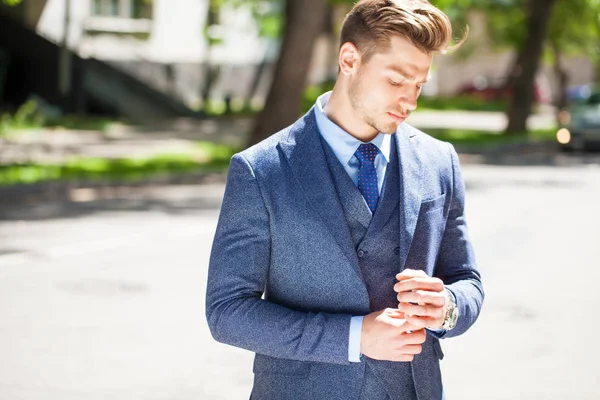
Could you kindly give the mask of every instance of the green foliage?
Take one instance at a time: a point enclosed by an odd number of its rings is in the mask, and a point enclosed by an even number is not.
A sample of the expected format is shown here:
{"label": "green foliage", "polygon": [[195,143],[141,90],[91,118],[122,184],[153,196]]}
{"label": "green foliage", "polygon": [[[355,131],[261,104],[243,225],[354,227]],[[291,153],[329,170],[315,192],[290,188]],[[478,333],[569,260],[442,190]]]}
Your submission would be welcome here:
{"label": "green foliage", "polygon": [[2,0],[2,3],[6,4],[10,6],[15,6],[21,3],[24,0]]}
{"label": "green foliage", "polygon": [[7,113],[3,114],[0,118],[0,136],[8,136],[16,130],[38,128],[44,125],[45,119],[42,115],[37,112],[37,104],[34,100],[30,100],[21,105],[15,114],[11,115]]}
{"label": "green foliage", "polygon": [[[600,58],[600,0],[558,0],[553,10],[549,28],[548,38],[563,52],[570,55],[583,54],[596,59]],[[527,30],[527,0],[458,0],[454,1],[445,0],[434,3],[446,12],[455,25],[461,25],[467,22],[463,19],[468,15],[469,10],[479,10],[486,14],[488,35],[493,46],[500,48],[504,47],[519,48],[524,41]]]}
{"label": "green foliage", "polygon": [[485,100],[474,96],[463,95],[459,96],[445,97],[421,96],[418,100],[418,110],[452,110],[475,111],[492,111],[505,112],[508,106],[506,101],[500,100]]}
{"label": "green foliage", "polygon": [[600,0],[559,0],[557,3],[549,24],[549,40],[552,45],[563,54],[570,55],[577,55],[581,54],[591,56],[596,62],[600,62]]}
{"label": "green foliage", "polygon": [[322,94],[333,89],[335,81],[327,81],[323,83],[318,85],[312,85],[307,87],[304,92],[301,105],[301,114],[306,113],[315,103],[318,97]]}
{"label": "green foliage", "polygon": [[228,165],[229,161],[234,154],[242,150],[243,149],[239,148],[207,141],[201,141],[196,144],[199,149],[206,155],[208,161],[214,165]]}
{"label": "green foliage", "polygon": [[252,116],[258,113],[263,107],[258,106],[251,101],[238,99],[232,99],[229,104],[229,109],[226,101],[220,100],[214,100],[212,99],[207,101],[200,106],[195,108],[196,111],[200,111],[209,116]]}
{"label": "green foliage", "polygon": [[209,6],[210,12],[214,15],[218,15],[221,9],[226,6],[230,6],[234,8],[245,8],[249,9],[257,24],[259,34],[264,37],[275,38],[280,37],[283,27],[284,16],[283,12],[284,6],[284,0],[210,0]]}
{"label": "green foliage", "polygon": [[483,149],[496,146],[516,143],[547,142],[555,142],[556,129],[539,130],[521,133],[513,135],[506,135],[484,131],[453,129],[425,129],[426,133],[441,140],[451,143],[461,149],[472,149],[474,148]]}
{"label": "green foliage", "polygon": [[232,155],[240,149],[207,142],[198,142],[198,148],[205,156],[200,160],[197,155],[185,154],[164,154],[144,159],[114,159],[92,158],[74,158],[63,164],[48,164],[26,163],[0,166],[0,185],[28,184],[46,181],[101,181],[105,180],[126,181],[138,181],[155,177],[181,175],[203,172],[216,172],[223,171],[227,166]]}
{"label": "green foliage", "polygon": [[486,2],[478,2],[477,8],[485,12],[487,19],[488,36],[494,46],[502,48],[507,47],[518,48],[524,42],[527,31],[527,23],[526,0],[498,0]]}
{"label": "green foliage", "polygon": [[30,100],[20,106],[14,114],[4,113],[0,118],[0,137],[12,137],[30,129],[39,129],[44,127],[83,130],[89,130],[106,131],[111,125],[117,121],[109,118],[74,115],[68,115],[50,118],[45,116],[38,111],[38,103],[34,100]]}

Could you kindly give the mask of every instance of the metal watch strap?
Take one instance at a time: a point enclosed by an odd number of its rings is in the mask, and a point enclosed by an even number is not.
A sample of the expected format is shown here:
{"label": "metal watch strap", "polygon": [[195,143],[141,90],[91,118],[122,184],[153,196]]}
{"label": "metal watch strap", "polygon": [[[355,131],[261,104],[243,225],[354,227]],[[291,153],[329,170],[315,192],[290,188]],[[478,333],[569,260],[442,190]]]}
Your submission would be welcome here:
{"label": "metal watch strap", "polygon": [[456,321],[458,317],[458,311],[456,307],[456,304],[452,296],[449,296],[449,303],[446,312],[443,324],[441,328],[445,330],[449,330],[453,329],[456,324]]}

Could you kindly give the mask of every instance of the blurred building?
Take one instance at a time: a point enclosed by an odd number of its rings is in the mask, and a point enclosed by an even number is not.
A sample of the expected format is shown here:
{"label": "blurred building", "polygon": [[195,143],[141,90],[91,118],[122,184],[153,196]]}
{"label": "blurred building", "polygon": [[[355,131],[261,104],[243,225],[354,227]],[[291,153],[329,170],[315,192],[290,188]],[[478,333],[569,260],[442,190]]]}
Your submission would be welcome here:
{"label": "blurred building", "polygon": [[[61,45],[67,32],[67,47],[81,60],[96,60],[101,62],[101,67],[96,63],[97,74],[90,76],[86,67],[85,78],[91,91],[99,92],[121,72],[120,80],[126,80],[133,85],[131,78],[193,109],[198,107],[204,98],[236,98],[265,97],[271,71],[279,47],[276,41],[259,37],[252,15],[246,8],[223,8],[217,16],[210,12],[208,0],[24,0],[18,7],[8,7],[0,3],[0,13],[8,16],[57,46]],[[93,93],[92,97],[105,97],[106,102],[114,104],[115,86],[104,93]],[[65,4],[71,4],[66,21]]]}

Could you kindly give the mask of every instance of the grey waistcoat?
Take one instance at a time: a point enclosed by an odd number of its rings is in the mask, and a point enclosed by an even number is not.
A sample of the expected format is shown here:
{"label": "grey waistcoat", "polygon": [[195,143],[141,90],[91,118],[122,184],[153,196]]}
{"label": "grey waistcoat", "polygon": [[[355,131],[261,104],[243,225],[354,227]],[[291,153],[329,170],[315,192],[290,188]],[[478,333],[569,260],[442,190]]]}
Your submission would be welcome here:
{"label": "grey waistcoat", "polygon": [[[399,201],[400,177],[395,140],[397,139],[393,135],[390,158],[376,211],[372,214],[357,187],[347,173],[327,143],[322,139],[327,161],[350,231],[358,258],[362,277],[368,290],[371,311],[381,310],[388,307],[396,308],[398,304],[393,286],[396,281],[395,276],[399,271]],[[411,400],[416,399],[413,376],[410,363],[393,363],[371,359],[361,356],[366,365],[364,381],[360,399],[402,399]],[[395,372],[390,377],[390,369]]]}

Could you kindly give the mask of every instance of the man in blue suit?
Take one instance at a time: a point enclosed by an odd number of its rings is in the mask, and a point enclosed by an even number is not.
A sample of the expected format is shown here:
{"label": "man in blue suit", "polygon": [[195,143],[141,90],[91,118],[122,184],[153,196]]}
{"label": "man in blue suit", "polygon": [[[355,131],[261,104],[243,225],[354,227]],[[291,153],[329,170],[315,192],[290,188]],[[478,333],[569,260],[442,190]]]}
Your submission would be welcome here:
{"label": "man in blue suit", "polygon": [[468,236],[464,214],[464,186],[454,148],[427,135],[403,122],[415,107],[422,86],[428,78],[433,54],[446,51],[453,33],[447,16],[424,0],[360,0],[346,18],[342,28],[338,78],[332,92],[321,95],[313,108],[293,125],[233,157],[209,265],[206,314],[214,339],[255,352],[253,399],[394,400],[398,399],[439,400],[444,398],[439,362],[443,355],[438,339],[461,335],[477,320],[485,296]]}

